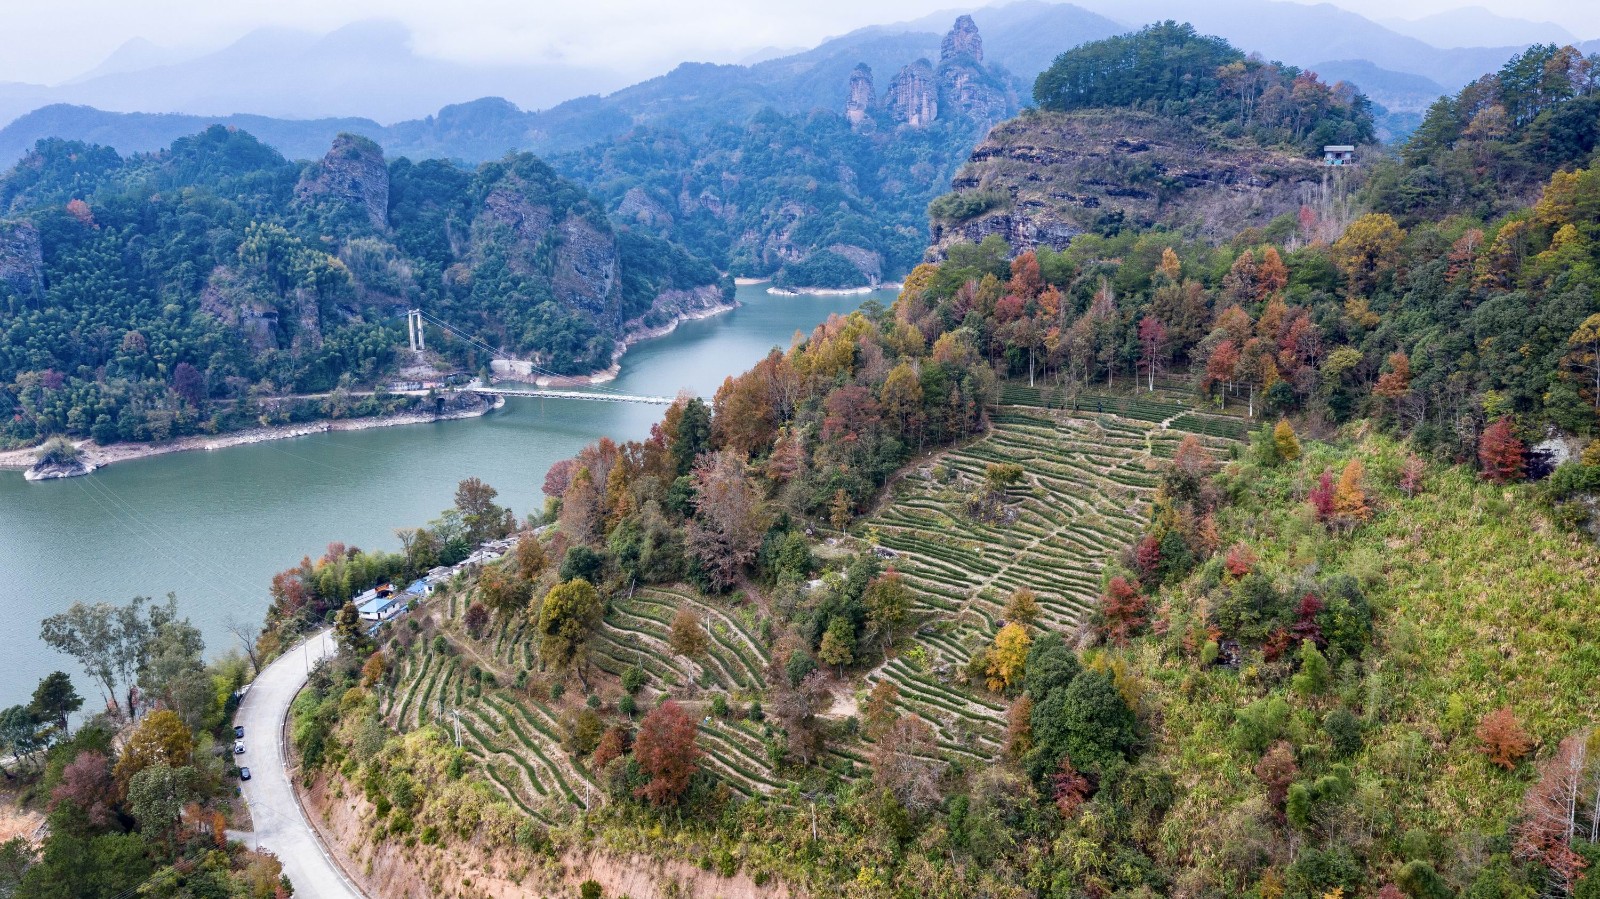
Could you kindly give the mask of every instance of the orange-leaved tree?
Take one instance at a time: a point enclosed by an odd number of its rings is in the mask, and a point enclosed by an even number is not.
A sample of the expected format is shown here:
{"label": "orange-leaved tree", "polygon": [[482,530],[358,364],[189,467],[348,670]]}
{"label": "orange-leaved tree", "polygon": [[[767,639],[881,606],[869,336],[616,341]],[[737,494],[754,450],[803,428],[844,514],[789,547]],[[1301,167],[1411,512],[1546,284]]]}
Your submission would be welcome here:
{"label": "orange-leaved tree", "polygon": [[1533,748],[1533,740],[1524,730],[1509,706],[1505,706],[1484,715],[1475,731],[1475,735],[1482,744],[1480,751],[1488,757],[1491,762],[1507,770],[1513,769],[1519,760]]}

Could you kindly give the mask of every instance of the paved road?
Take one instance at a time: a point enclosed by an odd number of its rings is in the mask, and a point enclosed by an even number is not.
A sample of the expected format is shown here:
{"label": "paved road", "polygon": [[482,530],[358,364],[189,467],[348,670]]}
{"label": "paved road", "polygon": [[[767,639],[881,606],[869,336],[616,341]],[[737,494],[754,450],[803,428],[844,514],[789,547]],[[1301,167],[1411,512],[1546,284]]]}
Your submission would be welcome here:
{"label": "paved road", "polygon": [[310,667],[336,650],[330,631],[324,630],[268,665],[254,681],[240,706],[235,723],[245,726],[246,753],[235,757],[238,764],[251,769],[252,779],[241,784],[255,828],[252,835],[241,835],[247,843],[269,850],[278,857],[295,888],[296,899],[364,899],[328,855],[296,799],[286,765],[284,721],[292,701],[306,681]]}

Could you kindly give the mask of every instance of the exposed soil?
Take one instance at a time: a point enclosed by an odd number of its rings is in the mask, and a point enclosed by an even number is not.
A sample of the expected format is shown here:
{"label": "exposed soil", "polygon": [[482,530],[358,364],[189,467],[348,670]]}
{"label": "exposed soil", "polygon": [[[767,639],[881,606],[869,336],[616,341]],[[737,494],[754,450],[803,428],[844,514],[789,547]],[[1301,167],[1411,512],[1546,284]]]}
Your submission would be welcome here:
{"label": "exposed soil", "polygon": [[743,872],[727,879],[683,861],[668,861],[636,856],[621,856],[594,849],[569,849],[556,858],[512,848],[500,848],[490,851],[476,845],[428,846],[391,839],[374,846],[370,841],[372,808],[357,791],[324,775],[303,796],[310,819],[342,867],[366,895],[375,899],[434,899],[441,896],[462,899],[522,899],[576,895],[581,882],[592,879],[601,884],[604,896],[637,899],[757,899],[761,897],[796,899],[804,895],[780,883],[757,884]]}
{"label": "exposed soil", "polygon": [[0,844],[20,836],[38,847],[42,837],[46,821],[45,815],[39,811],[30,809],[23,809],[18,803],[19,796],[12,789],[0,789]]}

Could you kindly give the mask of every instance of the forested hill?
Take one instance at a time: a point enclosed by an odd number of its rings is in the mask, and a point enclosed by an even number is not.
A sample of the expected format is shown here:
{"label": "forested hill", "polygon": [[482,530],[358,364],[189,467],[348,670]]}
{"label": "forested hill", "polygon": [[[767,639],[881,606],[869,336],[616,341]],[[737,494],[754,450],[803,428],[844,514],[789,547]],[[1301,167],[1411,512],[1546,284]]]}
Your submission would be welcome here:
{"label": "forested hill", "polygon": [[[926,244],[925,205],[943,191],[959,162],[993,125],[1016,113],[1019,107],[1017,83],[1005,70],[986,62],[984,41],[971,17],[961,16],[945,36],[936,57],[914,59],[892,71],[861,62],[837,73],[842,100],[831,108],[788,115],[767,107],[751,115],[693,121],[639,128],[619,137],[551,158],[558,170],[590,186],[619,220],[678,241],[742,276],[775,276],[783,286],[850,287],[901,277],[919,260]],[[722,90],[729,74],[705,69],[704,92]]]}
{"label": "forested hill", "polygon": [[[545,155],[559,173],[587,185],[616,221],[684,244],[737,276],[780,276],[785,285],[826,287],[857,286],[901,276],[922,256],[926,204],[944,190],[957,165],[993,124],[1017,113],[1025,86],[988,57],[973,19],[963,16],[943,35],[864,32],[836,39],[812,51],[747,67],[686,63],[670,73],[603,97],[581,98],[535,114],[493,97],[448,107],[432,117],[385,126],[363,121],[312,123],[229,117],[228,124],[269,127],[271,140],[304,153],[331,127],[367,135],[396,153],[477,161],[495,159],[512,147]],[[31,145],[36,135],[85,134],[119,146],[149,147],[158,136],[199,129],[200,118],[113,114],[60,105],[36,111],[0,131],[0,156]],[[1108,20],[1082,12],[1056,19],[1052,36],[1066,46],[1107,34],[1115,27]]]}
{"label": "forested hill", "polygon": [[1442,97],[1432,105],[1419,128],[1403,146],[1400,161],[1380,167],[1374,183],[1374,203],[1407,222],[1462,213],[1486,219],[1529,205],[1554,172],[1588,165],[1600,141],[1600,54],[1586,55],[1574,47],[1549,44],[1530,48],[1493,73],[1474,80],[1455,95]]}
{"label": "forested hill", "polygon": [[0,180],[0,402],[7,404],[5,438],[18,441],[58,433],[100,440],[148,440],[225,427],[262,397],[374,385],[403,361],[427,371],[477,368],[488,361],[462,342],[429,337],[432,357],[400,360],[406,340],[401,312],[416,306],[496,347],[560,372],[585,373],[610,365],[615,342],[632,324],[653,325],[686,308],[700,308],[723,301],[717,268],[673,244],[633,230],[613,228],[597,201],[532,155],[512,155],[469,171],[443,161],[390,160],[368,139],[343,134],[320,161],[294,164],[246,133],[218,127],[177,141],[165,151],[122,158],[113,149],[46,140]]}
{"label": "forested hill", "polygon": [[1060,249],[1080,233],[1116,234],[1123,228],[1162,228],[1219,241],[1249,227],[1261,227],[1306,205],[1324,212],[1344,206],[1346,179],[1329,180],[1321,160],[1323,145],[1356,144],[1367,157],[1377,152],[1371,105],[1351,84],[1323,82],[1316,74],[1248,55],[1220,38],[1200,35],[1191,25],[1164,22],[1133,33],[1084,44],[1062,54],[1034,82],[1034,108],[992,130],[952,181],[954,192],[937,200],[929,209],[936,254],[958,241],[976,242],[999,233],[1018,251],[1040,244]]}

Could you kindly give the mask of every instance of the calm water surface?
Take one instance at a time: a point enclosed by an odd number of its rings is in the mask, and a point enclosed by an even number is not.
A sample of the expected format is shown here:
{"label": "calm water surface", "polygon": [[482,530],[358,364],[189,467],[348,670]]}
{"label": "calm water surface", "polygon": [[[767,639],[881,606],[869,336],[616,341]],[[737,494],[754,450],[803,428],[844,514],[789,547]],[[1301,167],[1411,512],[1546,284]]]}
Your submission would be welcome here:
{"label": "calm water surface", "polygon": [[[72,673],[91,709],[100,696],[74,663],[45,646],[37,638],[39,621],[79,600],[122,602],[135,595],[178,594],[180,609],[201,627],[213,654],[235,644],[223,622],[260,619],[268,602],[266,587],[272,574],[324,549],[331,540],[371,548],[399,548],[393,529],[424,524],[451,504],[456,483],[469,476],[483,477],[520,516],[543,505],[539,489],[548,466],[602,435],[621,440],[643,437],[664,408],[622,403],[510,398],[504,408],[476,419],[318,435],[206,452],[181,453],[118,464],[86,477],[30,484],[17,471],[0,474],[0,707],[26,701],[38,679],[56,668]],[[869,297],[888,304],[894,293],[822,297],[777,297],[758,286],[738,289],[742,307],[709,319],[684,323],[671,335],[636,346],[625,355],[619,378],[607,386],[627,393],[672,396],[683,388],[708,398],[726,376],[746,370],[773,346],[787,346],[796,330],[808,331],[831,313],[853,310]]]}

